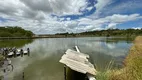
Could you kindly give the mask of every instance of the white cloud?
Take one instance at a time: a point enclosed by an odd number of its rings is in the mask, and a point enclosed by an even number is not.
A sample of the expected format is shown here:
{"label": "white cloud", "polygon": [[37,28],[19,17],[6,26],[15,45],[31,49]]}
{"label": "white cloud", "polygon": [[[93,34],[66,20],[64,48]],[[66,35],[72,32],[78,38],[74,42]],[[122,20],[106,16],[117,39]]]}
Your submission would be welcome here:
{"label": "white cloud", "polygon": [[132,27],[132,29],[140,29],[138,30],[142,29],[142,27]]}
{"label": "white cloud", "polygon": [[96,7],[96,10],[93,16],[94,18],[98,18],[100,13],[102,13],[102,9],[106,7],[108,5],[112,3],[112,0],[96,0],[98,1],[97,4],[93,5]]}
{"label": "white cloud", "polygon": [[93,8],[94,7],[92,7],[85,8],[89,11],[93,9]]}
{"label": "white cloud", "polygon": [[52,13],[58,15],[74,14],[82,14],[79,12],[80,8],[81,8],[87,5],[86,0],[21,0],[24,4],[33,10],[38,11],[42,11],[48,13]]}
{"label": "white cloud", "polygon": [[140,15],[138,14],[125,15],[115,14],[114,15],[106,17],[105,19],[110,20],[112,22],[119,23],[123,22],[130,21],[137,19],[141,18],[140,17]]}
{"label": "white cloud", "polygon": [[79,20],[79,25],[90,25],[85,27],[87,28],[84,29],[89,30],[94,30],[98,29],[98,30],[102,29],[115,28],[117,28],[115,27],[119,24],[121,24],[125,22],[136,20],[142,18],[142,16],[138,15],[140,14],[136,14],[126,15],[115,14],[111,16],[108,16],[104,18],[94,19],[96,20],[88,18],[84,18]]}
{"label": "white cloud", "polygon": [[116,28],[117,23],[112,23],[108,24],[109,25],[105,28],[108,29],[112,29]]}
{"label": "white cloud", "polygon": [[[78,14],[82,14],[80,11],[80,10],[85,9],[91,10],[93,8],[91,7],[86,8],[87,5],[86,0],[0,0],[0,6],[1,4],[0,11],[0,17],[7,19],[12,19],[5,22],[4,22],[0,20],[0,26],[20,26],[24,28],[32,31],[37,34],[55,33],[66,32],[79,32],[93,30],[100,30],[110,28],[114,28],[119,24],[121,24],[125,22],[136,20],[142,18],[139,14],[124,15],[118,14],[114,14],[110,16],[102,17],[104,18],[100,18],[96,15],[99,14],[102,10],[103,8],[112,3],[112,0],[98,0],[98,3],[94,5],[96,7],[96,11],[92,16],[88,17],[81,18],[76,20],[71,20],[71,18],[70,17],[66,18],[60,18],[51,16],[51,14],[61,15],[72,14],[76,15]],[[97,17],[96,19],[94,16],[94,15]]]}
{"label": "white cloud", "polygon": [[[107,15],[112,14],[117,14],[115,13],[120,14],[129,12],[130,13],[134,12],[138,9],[141,9],[142,8],[141,1],[142,0],[127,0],[125,1],[120,2],[122,3],[117,3],[119,4],[112,6],[114,7],[111,6],[107,8],[106,7],[103,11],[106,13],[103,13]],[[115,1],[114,0],[114,2],[115,2]]]}
{"label": "white cloud", "polygon": [[106,18],[100,18],[95,20],[88,18],[82,18],[78,20],[74,20],[62,21],[57,21],[57,19],[55,18],[53,18],[49,16],[47,17],[41,22],[37,20],[33,20],[28,18],[26,19],[19,19],[21,20],[14,22],[16,21],[9,21],[4,23],[0,23],[2,25],[21,26],[26,29],[32,30],[35,33],[39,34],[52,33],[69,32],[80,32],[94,30],[99,30],[111,28],[115,28],[117,26],[115,25],[121,24],[128,21],[132,21],[140,18],[141,16],[137,14],[126,15],[114,14],[115,15],[104,17]]}

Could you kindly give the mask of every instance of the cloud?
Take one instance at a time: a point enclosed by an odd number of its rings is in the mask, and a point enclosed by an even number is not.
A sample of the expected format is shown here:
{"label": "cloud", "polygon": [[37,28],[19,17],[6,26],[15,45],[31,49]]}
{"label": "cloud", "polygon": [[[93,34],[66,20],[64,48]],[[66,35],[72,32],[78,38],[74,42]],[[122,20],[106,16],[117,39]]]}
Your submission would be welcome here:
{"label": "cloud", "polygon": [[112,0],[97,0],[97,4],[93,5],[96,7],[96,10],[94,14],[94,18],[98,18],[99,16],[99,14],[103,13],[102,10],[108,5],[112,3]]}
{"label": "cloud", "polygon": [[112,23],[108,24],[109,25],[105,28],[108,29],[112,29],[116,28],[117,23]]}
{"label": "cloud", "polygon": [[142,29],[142,27],[132,27],[132,29],[140,29],[138,30]]}
{"label": "cloud", "polygon": [[[103,2],[106,4],[102,4],[106,6],[102,7],[104,6],[100,6],[103,8],[99,8],[98,15],[101,16],[106,16],[116,14],[131,14],[139,12],[139,9],[140,11],[142,7],[141,3],[141,0],[107,0]],[[96,5],[100,4],[102,3],[99,3]]]}
{"label": "cloud", "polygon": [[[0,17],[7,21],[4,21],[0,20],[0,26],[20,26],[24,28],[32,31],[37,34],[50,34],[64,32],[80,32],[94,30],[99,30],[111,28],[115,28],[118,26],[116,25],[122,24],[126,22],[137,20],[142,18],[142,16],[139,14],[141,13],[124,14],[113,14],[104,16],[100,16],[102,12],[103,13],[108,13],[103,11],[107,8],[106,7],[114,3],[116,1],[108,0],[97,0],[97,3],[93,4],[95,6],[86,6],[90,4],[85,0],[0,0],[0,6],[1,4],[0,11]],[[96,10],[94,14],[89,16],[84,16],[78,19],[73,20],[71,17],[63,17],[61,18],[56,16],[52,16],[53,14],[61,16],[71,15],[75,15],[72,17],[77,17],[78,14],[83,14],[82,10],[83,11],[86,10],[90,10],[94,7],[96,7]]]}
{"label": "cloud", "polygon": [[108,20],[112,21],[110,22],[120,23],[128,21],[130,21],[141,18],[142,17],[138,14],[125,15],[115,14],[114,15],[106,17],[105,19]]}
{"label": "cloud", "polygon": [[9,0],[11,1],[7,0],[4,0],[4,3],[3,0],[1,0],[0,3],[1,7],[0,8],[0,12],[8,15],[15,14],[13,13],[17,12],[17,7],[13,5],[17,5],[13,2],[15,1]]}
{"label": "cloud", "polygon": [[113,14],[115,15],[104,17],[106,18],[101,18],[97,19],[93,20],[95,19],[84,18],[79,20],[79,25],[89,25],[84,28],[87,30],[94,30],[98,29],[98,30],[102,29],[115,28],[116,28],[117,25],[120,24],[130,21],[137,20],[137,19],[141,19],[142,17],[142,16],[138,15],[140,14],[135,14],[127,15]]}
{"label": "cloud", "polygon": [[86,4],[86,0],[21,0],[23,3],[31,9],[35,11],[42,11],[48,13],[57,14],[55,15],[60,15],[75,14],[81,14],[79,11],[81,7],[82,7],[86,6],[87,2]]}

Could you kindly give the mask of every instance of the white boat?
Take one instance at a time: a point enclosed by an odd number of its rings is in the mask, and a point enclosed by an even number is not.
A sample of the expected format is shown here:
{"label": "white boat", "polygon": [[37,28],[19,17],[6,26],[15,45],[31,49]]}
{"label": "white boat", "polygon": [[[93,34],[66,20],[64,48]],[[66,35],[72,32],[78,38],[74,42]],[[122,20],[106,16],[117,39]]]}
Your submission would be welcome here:
{"label": "white boat", "polygon": [[17,52],[20,52],[20,49],[17,49]]}
{"label": "white boat", "polygon": [[26,54],[29,52],[27,51],[22,52],[25,54]]}
{"label": "white boat", "polygon": [[15,53],[11,52],[7,55],[9,56],[13,56],[14,54]]}
{"label": "white boat", "polygon": [[17,51],[16,55],[20,55],[22,53],[18,52]]}

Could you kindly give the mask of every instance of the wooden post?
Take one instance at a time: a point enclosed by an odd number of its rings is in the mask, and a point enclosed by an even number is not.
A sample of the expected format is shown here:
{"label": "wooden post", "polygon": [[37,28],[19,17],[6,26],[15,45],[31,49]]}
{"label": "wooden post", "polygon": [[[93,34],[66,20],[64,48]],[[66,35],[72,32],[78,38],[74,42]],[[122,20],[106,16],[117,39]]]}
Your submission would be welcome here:
{"label": "wooden post", "polygon": [[23,80],[24,80],[25,75],[24,77],[24,71],[22,75]]}
{"label": "wooden post", "polygon": [[79,46],[75,46],[77,52],[81,52],[80,51],[78,47]]}
{"label": "wooden post", "polygon": [[64,65],[64,80],[66,80],[67,79],[66,74],[66,65]]}

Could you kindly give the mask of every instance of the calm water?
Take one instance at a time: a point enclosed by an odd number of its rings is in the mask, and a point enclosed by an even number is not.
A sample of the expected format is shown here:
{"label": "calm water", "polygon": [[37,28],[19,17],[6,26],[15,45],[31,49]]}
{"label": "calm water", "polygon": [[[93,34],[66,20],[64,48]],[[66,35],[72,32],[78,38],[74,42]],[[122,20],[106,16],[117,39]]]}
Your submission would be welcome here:
{"label": "calm water", "polygon": [[23,71],[25,76],[24,75],[25,80],[64,80],[63,71],[63,65],[59,63],[59,61],[61,57],[68,48],[73,49],[75,45],[79,46],[81,52],[85,53],[90,55],[91,59],[90,59],[93,64],[96,65],[97,69],[102,71],[106,69],[110,61],[113,61],[114,63],[113,68],[118,68],[122,67],[122,64],[124,59],[127,55],[130,47],[131,47],[132,43],[132,41],[127,39],[119,38],[113,38],[95,37],[88,37],[84,38],[48,38],[44,39],[26,40],[4,40],[6,41],[0,40],[0,47],[4,47],[6,46],[11,47],[15,46],[19,48],[30,48],[31,52],[30,56],[19,57],[15,58],[11,58],[12,62],[12,63],[14,66],[14,70],[4,74],[3,73],[5,80],[22,80]]}

